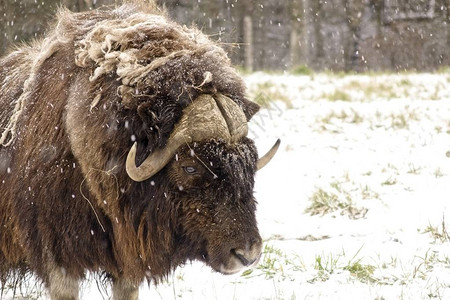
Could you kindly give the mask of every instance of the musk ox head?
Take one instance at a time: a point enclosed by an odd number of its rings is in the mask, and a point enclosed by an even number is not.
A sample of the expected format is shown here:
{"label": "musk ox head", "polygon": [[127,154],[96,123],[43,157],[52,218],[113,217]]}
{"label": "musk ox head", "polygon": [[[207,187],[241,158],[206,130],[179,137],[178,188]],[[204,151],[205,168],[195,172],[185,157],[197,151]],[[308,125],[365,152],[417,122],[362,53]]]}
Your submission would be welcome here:
{"label": "musk ox head", "polygon": [[131,179],[139,182],[148,180],[166,166],[170,193],[175,201],[179,202],[180,208],[176,219],[181,241],[189,245],[188,249],[194,250],[188,256],[205,261],[217,271],[226,274],[232,274],[247,266],[251,265],[259,259],[262,243],[256,224],[255,214],[256,202],[253,196],[254,173],[266,164],[274,155],[279,145],[279,140],[275,145],[263,158],[257,160],[257,152],[252,140],[247,138],[247,120],[241,108],[231,99],[220,94],[211,95],[202,94],[183,110],[182,117],[175,126],[165,147],[150,154],[138,168],[136,164],[136,142],[127,156],[126,170]]}
{"label": "musk ox head", "polygon": [[262,243],[257,227],[255,215],[256,203],[253,193],[255,172],[266,164],[276,152],[279,142],[264,156],[259,159],[254,143],[247,136],[247,124],[259,107],[245,98],[245,86],[241,78],[232,67],[224,50],[197,30],[178,25],[158,13],[144,13],[128,5],[110,12],[70,15],[71,23],[58,25],[71,28],[84,22],[82,34],[74,35],[75,62],[79,70],[74,77],[68,96],[67,112],[65,118],[72,151],[80,163],[90,191],[111,222],[115,237],[115,257],[122,257],[121,274],[135,274],[139,268],[157,278],[189,259],[198,259],[207,263],[214,269],[225,274],[234,273],[258,260]]}

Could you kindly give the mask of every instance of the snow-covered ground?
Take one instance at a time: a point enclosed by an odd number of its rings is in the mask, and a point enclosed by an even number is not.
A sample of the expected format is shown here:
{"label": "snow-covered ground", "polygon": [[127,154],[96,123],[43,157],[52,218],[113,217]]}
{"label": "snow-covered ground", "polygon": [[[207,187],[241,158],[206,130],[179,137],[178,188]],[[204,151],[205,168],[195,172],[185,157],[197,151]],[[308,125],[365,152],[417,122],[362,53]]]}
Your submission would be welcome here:
{"label": "snow-covered ground", "polygon": [[[270,148],[278,137],[283,141],[280,151],[270,164],[257,174],[256,191],[259,227],[265,243],[263,256],[258,267],[233,276],[225,276],[215,273],[200,263],[193,263],[177,269],[167,282],[158,286],[142,285],[140,299],[434,299],[450,299],[450,74],[351,75],[347,76],[316,74],[309,76],[255,74],[245,76],[251,97],[268,105],[253,118],[250,127],[250,135],[254,138],[261,153]],[[95,285],[86,283],[81,299],[102,299]]]}

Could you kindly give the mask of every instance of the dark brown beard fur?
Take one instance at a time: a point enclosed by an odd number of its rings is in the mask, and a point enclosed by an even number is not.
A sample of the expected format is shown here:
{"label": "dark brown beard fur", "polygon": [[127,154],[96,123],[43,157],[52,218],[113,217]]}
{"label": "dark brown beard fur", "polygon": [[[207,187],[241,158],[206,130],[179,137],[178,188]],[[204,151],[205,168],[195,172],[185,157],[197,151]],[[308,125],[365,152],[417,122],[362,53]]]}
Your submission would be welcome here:
{"label": "dark brown beard fur", "polygon": [[[232,148],[217,140],[192,146],[201,158],[212,163],[210,170],[220,178],[212,181],[213,187],[201,192],[201,199],[219,199],[228,206],[219,211],[220,223],[207,214],[217,209],[217,203],[196,202],[199,197],[193,190],[180,191],[170,178],[171,163],[150,180],[141,183],[133,182],[126,174],[124,164],[127,153],[134,141],[138,142],[138,161],[142,161],[150,152],[165,145],[174,125],[181,117],[182,110],[201,93],[220,93],[228,96],[241,106],[249,120],[259,107],[244,98],[244,83],[232,68],[223,53],[216,55],[200,51],[175,58],[146,74],[145,84],[139,83],[134,87],[139,93],[126,101],[118,95],[119,82],[114,72],[106,73],[94,80],[88,80],[96,68],[94,62],[82,67],[75,65],[76,44],[100,21],[114,18],[118,19],[133,16],[134,10],[129,8],[121,15],[107,11],[75,14],[60,12],[58,27],[49,33],[49,42],[22,48],[0,60],[0,123],[3,129],[13,114],[15,101],[24,95],[23,109],[17,122],[17,133],[8,135],[13,144],[0,147],[0,278],[2,285],[13,275],[30,269],[45,282],[49,282],[48,273],[51,264],[63,267],[72,277],[83,278],[86,271],[98,272],[102,270],[114,278],[125,277],[136,283],[147,277],[157,281],[188,259],[202,259],[214,263],[215,257],[206,257],[220,251],[219,239],[238,240],[248,233],[258,236],[254,214],[253,183],[257,154],[253,143],[247,138]],[[196,47],[186,36],[177,36],[177,40],[170,40],[170,48]],[[140,60],[150,62],[155,54],[162,55],[168,50],[161,45],[159,49],[141,53]],[[143,50],[150,40],[136,38],[134,47]],[[234,214],[240,226],[231,229],[230,213]],[[202,232],[203,225],[222,224],[207,232]],[[192,207],[201,209],[203,218],[193,213]],[[204,84],[206,72],[212,74],[212,80]],[[93,105],[95,97],[100,94],[99,104]],[[185,148],[180,154],[191,151]],[[179,26],[171,22],[168,26]]]}

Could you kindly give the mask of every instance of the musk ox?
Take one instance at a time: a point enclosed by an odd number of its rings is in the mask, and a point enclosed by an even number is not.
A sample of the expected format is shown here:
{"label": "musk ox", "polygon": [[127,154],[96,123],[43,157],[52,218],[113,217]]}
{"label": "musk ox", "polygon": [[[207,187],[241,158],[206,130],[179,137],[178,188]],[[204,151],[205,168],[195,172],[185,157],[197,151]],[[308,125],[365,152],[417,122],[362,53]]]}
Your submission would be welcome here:
{"label": "musk ox", "polygon": [[78,285],[87,272],[102,273],[112,280],[113,299],[138,299],[138,284],[147,279],[157,282],[187,260],[201,260],[217,271],[226,274],[234,273],[255,263],[260,256],[262,241],[257,229],[253,191],[255,172],[266,164],[276,152],[279,142],[259,160],[253,140],[247,138],[247,124],[259,107],[245,98],[245,85],[232,66],[224,50],[196,29],[181,26],[171,21],[155,5],[131,3],[115,9],[75,13],[60,9],[56,20],[44,39],[16,49],[0,61],[0,279],[3,286],[12,276],[32,272],[45,284],[51,299],[78,299]]}

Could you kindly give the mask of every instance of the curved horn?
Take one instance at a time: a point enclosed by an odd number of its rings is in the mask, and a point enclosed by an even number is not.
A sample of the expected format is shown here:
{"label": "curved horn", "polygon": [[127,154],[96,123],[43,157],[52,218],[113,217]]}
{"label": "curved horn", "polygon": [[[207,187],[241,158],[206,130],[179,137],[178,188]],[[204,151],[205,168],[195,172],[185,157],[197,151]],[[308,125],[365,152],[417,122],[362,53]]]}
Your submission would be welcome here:
{"label": "curved horn", "polygon": [[263,169],[262,168],[266,165],[267,165],[274,156],[276,153],[279,147],[281,141],[279,138],[276,142],[268,152],[262,157],[258,159],[257,164],[257,170]]}
{"label": "curved horn", "polygon": [[126,165],[126,171],[129,177],[133,180],[139,182],[143,181],[151,177],[163,168],[170,160],[173,156],[177,148],[181,145],[180,141],[174,139],[169,141],[169,142],[164,149],[158,149],[148,156],[142,164],[138,168],[135,163],[137,148],[137,143],[135,142],[131,148],[127,156]]}
{"label": "curved horn", "polygon": [[201,141],[219,137],[227,142],[235,142],[247,134],[248,129],[245,115],[240,107],[231,99],[222,95],[200,95],[189,106],[184,109],[180,121],[176,124],[168,141],[166,146],[161,149],[156,149],[153,153],[152,152],[138,168],[135,163],[136,151],[137,147],[136,143],[132,146],[128,154],[126,162],[126,170],[130,178],[135,181],[141,182],[151,177],[161,170],[173,157],[180,146],[195,141]]}

